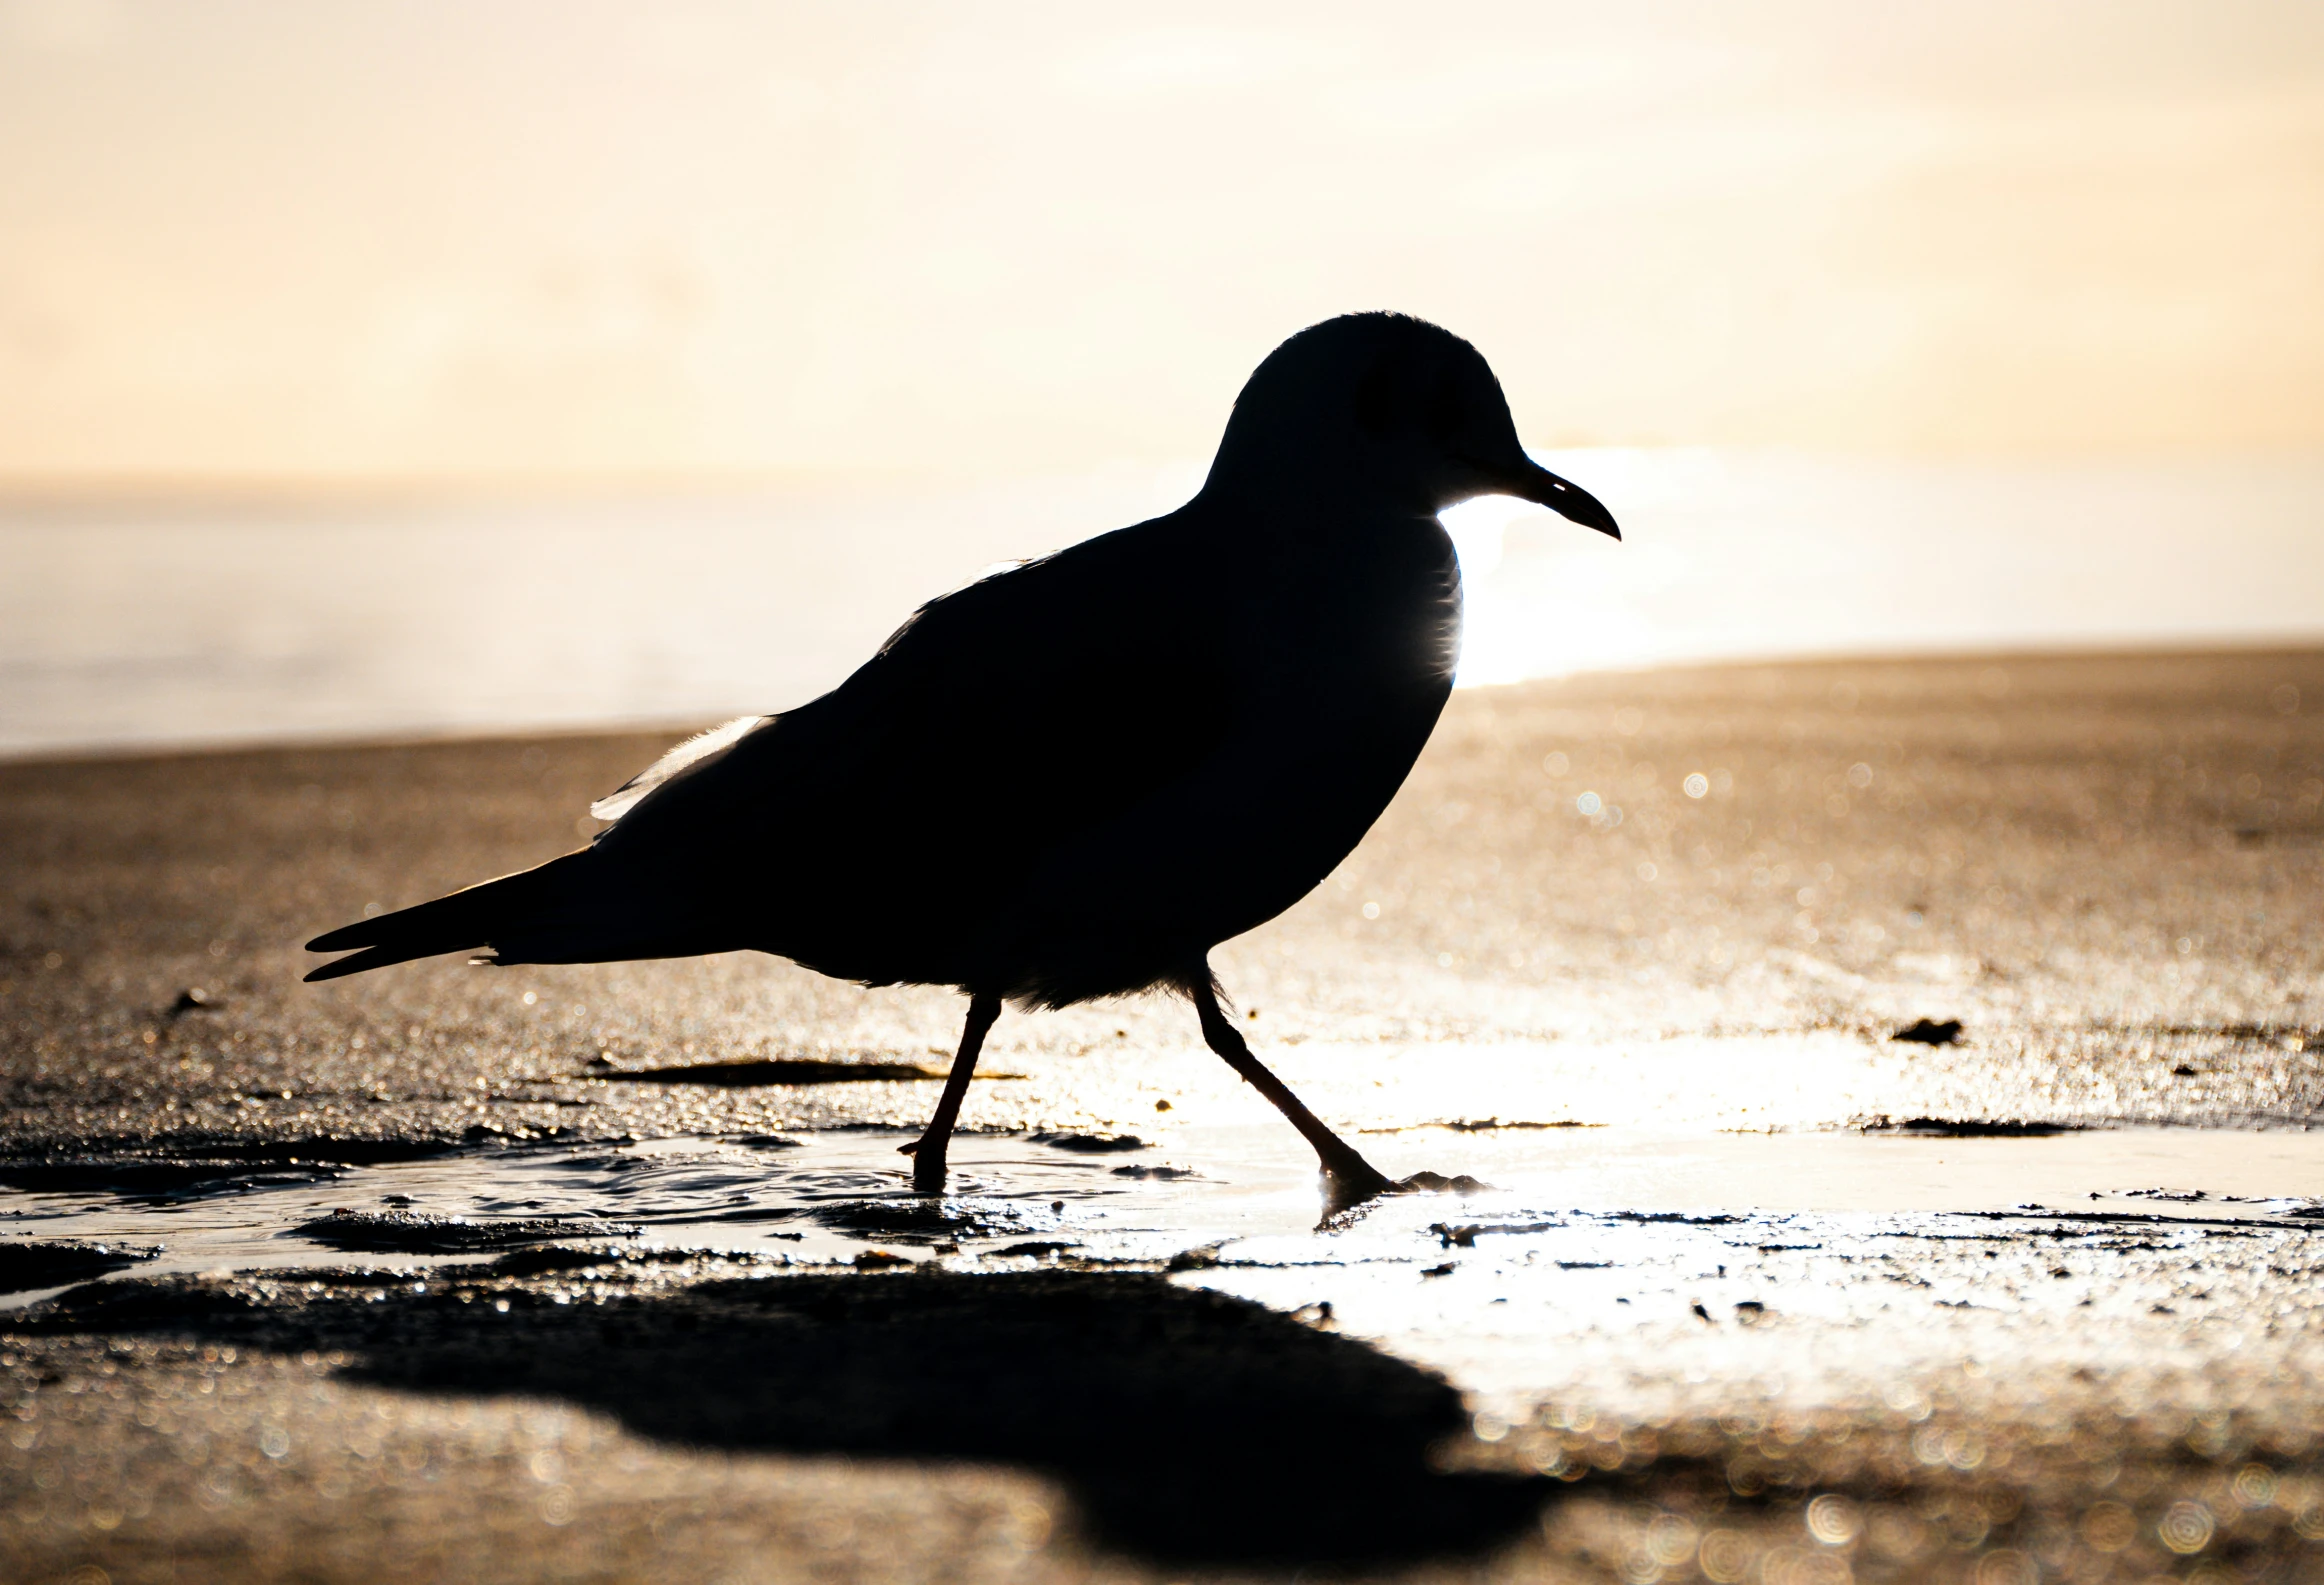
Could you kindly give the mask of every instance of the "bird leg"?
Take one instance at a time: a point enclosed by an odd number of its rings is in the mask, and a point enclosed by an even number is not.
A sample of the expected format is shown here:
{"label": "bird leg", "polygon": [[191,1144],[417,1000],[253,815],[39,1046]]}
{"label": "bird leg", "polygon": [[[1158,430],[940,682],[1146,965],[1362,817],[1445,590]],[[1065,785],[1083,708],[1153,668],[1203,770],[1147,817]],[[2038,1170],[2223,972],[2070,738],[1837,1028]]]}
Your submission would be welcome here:
{"label": "bird leg", "polygon": [[916,1141],[900,1148],[900,1153],[914,1156],[914,1191],[918,1193],[941,1193],[945,1185],[947,1146],[985,1039],[1001,1011],[1000,997],[981,993],[972,996],[961,1044],[935,1112],[923,1135]]}
{"label": "bird leg", "polygon": [[1327,1199],[1334,1213],[1390,1189],[1393,1185],[1301,1103],[1292,1091],[1253,1055],[1239,1030],[1221,1008],[1206,971],[1191,987],[1206,1043],[1290,1121],[1317,1151],[1327,1183]]}

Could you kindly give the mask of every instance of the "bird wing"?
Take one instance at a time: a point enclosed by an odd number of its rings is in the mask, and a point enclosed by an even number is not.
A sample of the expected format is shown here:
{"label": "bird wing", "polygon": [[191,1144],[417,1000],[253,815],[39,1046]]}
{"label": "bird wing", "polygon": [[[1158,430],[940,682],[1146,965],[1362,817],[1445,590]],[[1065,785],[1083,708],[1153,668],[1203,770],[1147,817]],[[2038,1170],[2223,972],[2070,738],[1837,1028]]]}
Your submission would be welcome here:
{"label": "bird wing", "polygon": [[752,945],[852,979],[965,981],[983,921],[1044,859],[1201,771],[1231,728],[1239,670],[1220,573],[1206,558],[1184,554],[1183,527],[1165,519],[1116,532],[978,582],[923,606],[847,683],[803,707],[744,729],[660,776],[598,840],[596,853],[632,880],[628,895],[669,920],[675,951]]}
{"label": "bird wing", "polygon": [[1235,567],[1226,625],[1235,674],[1216,743],[1186,773],[1052,848],[1017,890],[998,926],[1004,972],[992,980],[1023,1000],[1055,1006],[1163,981],[1186,983],[1211,946],[1269,920],[1307,894],[1351,851],[1392,799],[1429,737],[1449,693],[1459,643],[1459,573],[1448,536],[1434,518],[1391,513],[1336,522],[1328,559],[1301,552],[1288,565],[1266,566],[1264,553],[1213,562]]}

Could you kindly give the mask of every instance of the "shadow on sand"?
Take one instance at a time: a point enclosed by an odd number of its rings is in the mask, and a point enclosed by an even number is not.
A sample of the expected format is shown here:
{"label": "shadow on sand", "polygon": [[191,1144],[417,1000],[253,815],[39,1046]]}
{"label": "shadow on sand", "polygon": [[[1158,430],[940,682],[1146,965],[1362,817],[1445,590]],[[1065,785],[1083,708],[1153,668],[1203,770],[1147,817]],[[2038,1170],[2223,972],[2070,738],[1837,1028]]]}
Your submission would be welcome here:
{"label": "shadow on sand", "polygon": [[1160,1560],[1221,1563],[1383,1563],[1490,1550],[1530,1526],[1553,1481],[1432,1469],[1430,1448],[1468,1423],[1457,1393],[1441,1379],[1368,1347],[1241,1300],[1130,1273],[803,1275],[712,1282],[671,1293],[560,1305],[547,1295],[505,1290],[507,1313],[442,1292],[379,1294],[375,1275],[299,1273],[338,1279],[322,1293],[170,1279],[89,1284],[24,1319],[36,1330],[197,1337],[272,1350],[342,1350],[347,1378],[393,1388],[554,1397],[611,1414],[637,1432],[669,1442],[731,1451],[1010,1463],[1056,1477],[1075,1497],[1085,1535],[1101,1547]]}

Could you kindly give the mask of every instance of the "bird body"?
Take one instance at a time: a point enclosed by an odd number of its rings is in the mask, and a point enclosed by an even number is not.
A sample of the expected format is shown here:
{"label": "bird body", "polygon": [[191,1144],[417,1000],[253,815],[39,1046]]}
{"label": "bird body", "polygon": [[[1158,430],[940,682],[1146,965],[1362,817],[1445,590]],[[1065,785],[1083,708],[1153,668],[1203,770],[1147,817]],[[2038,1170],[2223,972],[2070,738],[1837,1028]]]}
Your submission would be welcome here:
{"label": "bird body", "polygon": [[765,718],[652,788],[587,848],[534,870],[353,927],[371,951],[326,967],[343,973],[409,955],[488,948],[498,963],[589,962],[758,949],[864,984],[938,983],[1050,1007],[1171,982],[1213,945],[1280,914],[1353,849],[1408,772],[1448,696],[1457,644],[1460,582],[1449,539],[1432,515],[1337,524],[1331,561],[1315,576],[1282,529],[1250,524],[1198,500],[1178,512],[987,578],[927,604],[840,688],[792,712]]}
{"label": "bird body", "polygon": [[312,950],[361,949],[310,974],[317,980],[447,951],[484,950],[495,963],[570,963],[760,950],[863,984],[953,984],[973,998],[966,1066],[1003,999],[1041,1008],[1166,986],[1195,996],[1218,1046],[1207,951],[1298,902],[1352,850],[1404,781],[1448,698],[1458,652],[1461,579],[1440,508],[1489,490],[1527,495],[1613,534],[1602,506],[1525,458],[1492,373],[1467,342],[1400,315],[1354,315],[1313,327],[1276,350],[1245,386],[1205,488],[1180,510],[1009,569],[924,605],[843,685],[795,710],[739,723],[676,751],[598,808],[617,818],[586,848],[527,871],[317,937]]}

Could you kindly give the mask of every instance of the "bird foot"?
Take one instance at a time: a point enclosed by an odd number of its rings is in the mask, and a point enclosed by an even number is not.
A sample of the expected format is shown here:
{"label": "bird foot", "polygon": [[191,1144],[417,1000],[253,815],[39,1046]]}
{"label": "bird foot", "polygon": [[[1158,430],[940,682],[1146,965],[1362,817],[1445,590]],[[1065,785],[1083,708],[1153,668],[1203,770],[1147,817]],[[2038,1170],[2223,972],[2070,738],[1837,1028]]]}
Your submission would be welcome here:
{"label": "bird foot", "polygon": [[940,1149],[915,1154],[913,1164],[913,1192],[917,1194],[942,1194],[946,1188],[947,1176],[946,1153]]}
{"label": "bird foot", "polygon": [[1470,1175],[1462,1174],[1449,1177],[1430,1171],[1422,1171],[1395,1182],[1386,1192],[1402,1194],[1435,1193],[1448,1193],[1464,1195],[1490,1191],[1492,1186]]}
{"label": "bird foot", "polygon": [[925,1135],[897,1148],[899,1153],[913,1158],[913,1192],[921,1194],[941,1194],[945,1188],[947,1172],[947,1141],[932,1141]]}
{"label": "bird foot", "polygon": [[1358,1157],[1345,1162],[1324,1164],[1322,1174],[1326,1218],[1331,1218],[1394,1190],[1396,1184]]}
{"label": "bird foot", "polygon": [[1463,1196],[1490,1190],[1492,1186],[1467,1174],[1448,1176],[1426,1170],[1394,1181],[1359,1161],[1360,1171],[1335,1170],[1327,1166],[1324,1171],[1326,1223],[1377,1199],[1393,1195],[1450,1193]]}

